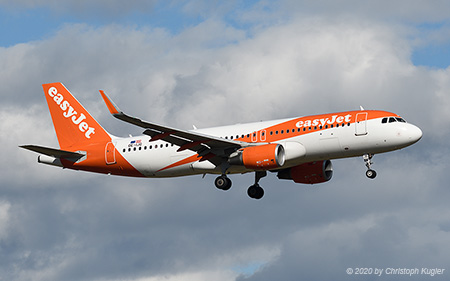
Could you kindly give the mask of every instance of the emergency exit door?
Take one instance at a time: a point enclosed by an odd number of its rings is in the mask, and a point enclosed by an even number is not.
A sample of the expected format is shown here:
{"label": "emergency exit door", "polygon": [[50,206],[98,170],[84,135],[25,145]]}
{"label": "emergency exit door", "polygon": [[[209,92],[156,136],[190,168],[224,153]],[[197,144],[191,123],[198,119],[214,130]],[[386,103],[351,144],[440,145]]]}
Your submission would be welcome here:
{"label": "emergency exit door", "polygon": [[115,154],[115,147],[113,143],[112,142],[108,142],[105,149],[105,157],[106,163],[107,165],[111,165],[116,163]]}

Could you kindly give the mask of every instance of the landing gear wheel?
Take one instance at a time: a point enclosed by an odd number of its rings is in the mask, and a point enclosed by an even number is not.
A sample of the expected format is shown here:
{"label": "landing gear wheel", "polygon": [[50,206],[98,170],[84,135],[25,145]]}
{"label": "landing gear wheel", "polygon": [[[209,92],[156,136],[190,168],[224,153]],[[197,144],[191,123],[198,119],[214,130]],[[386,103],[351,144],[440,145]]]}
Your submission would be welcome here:
{"label": "landing gear wheel", "polygon": [[364,154],[363,157],[363,159],[368,170],[366,172],[366,176],[371,179],[373,179],[375,178],[377,174],[376,171],[372,170],[371,167],[371,166],[373,163],[371,160],[373,156],[372,154]]}
{"label": "landing gear wheel", "polygon": [[257,184],[250,186],[247,191],[248,196],[254,199],[261,199],[264,195],[264,190]]}
{"label": "landing gear wheel", "polygon": [[225,191],[230,189],[232,185],[232,183],[230,179],[227,176],[223,175],[218,177],[215,180],[215,185],[218,189],[225,190]]}
{"label": "landing gear wheel", "polygon": [[377,174],[376,171],[372,170],[373,169],[368,169],[366,172],[366,176],[371,179],[374,179],[375,178]]}
{"label": "landing gear wheel", "polygon": [[255,181],[254,185],[250,186],[247,191],[248,196],[254,199],[261,199],[264,195],[264,191],[260,186],[258,183],[260,179],[266,176],[267,175],[267,171],[256,171],[255,174]]}

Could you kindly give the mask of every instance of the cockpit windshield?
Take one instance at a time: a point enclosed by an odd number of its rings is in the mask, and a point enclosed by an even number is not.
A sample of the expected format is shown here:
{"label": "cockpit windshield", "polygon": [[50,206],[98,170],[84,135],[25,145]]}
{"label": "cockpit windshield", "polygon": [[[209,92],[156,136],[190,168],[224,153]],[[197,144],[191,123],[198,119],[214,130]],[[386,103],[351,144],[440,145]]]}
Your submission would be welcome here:
{"label": "cockpit windshield", "polygon": [[386,117],[382,119],[382,122],[383,124],[388,123],[399,122],[406,123],[406,122],[403,118],[399,117]]}

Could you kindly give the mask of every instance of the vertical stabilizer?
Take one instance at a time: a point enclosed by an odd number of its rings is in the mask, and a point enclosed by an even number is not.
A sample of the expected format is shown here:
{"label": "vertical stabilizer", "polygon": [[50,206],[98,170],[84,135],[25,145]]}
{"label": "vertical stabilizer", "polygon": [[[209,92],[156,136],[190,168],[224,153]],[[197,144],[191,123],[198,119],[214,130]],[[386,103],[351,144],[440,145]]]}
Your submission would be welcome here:
{"label": "vertical stabilizer", "polygon": [[42,84],[52,119],[58,140],[61,149],[69,149],[72,147],[81,147],[90,143],[98,143],[103,142],[105,143],[111,141],[111,137],[77,100],[65,87],[62,83],[52,83],[48,84]]}

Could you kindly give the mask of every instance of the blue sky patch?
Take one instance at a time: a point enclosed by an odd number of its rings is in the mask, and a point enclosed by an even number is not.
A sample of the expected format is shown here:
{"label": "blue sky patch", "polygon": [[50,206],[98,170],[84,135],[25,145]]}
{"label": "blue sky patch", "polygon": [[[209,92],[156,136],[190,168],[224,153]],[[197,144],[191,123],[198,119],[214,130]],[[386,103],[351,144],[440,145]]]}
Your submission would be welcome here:
{"label": "blue sky patch", "polygon": [[436,68],[447,68],[450,64],[450,44],[444,44],[442,45],[430,45],[423,47],[418,48],[414,50],[411,59],[414,65],[419,66],[424,66]]}
{"label": "blue sky patch", "polygon": [[413,51],[411,59],[414,65],[419,66],[425,66],[435,68],[447,68],[450,64],[450,27],[445,22],[432,22],[430,23],[425,23],[419,24],[416,28],[420,35],[418,39],[420,43]]}

